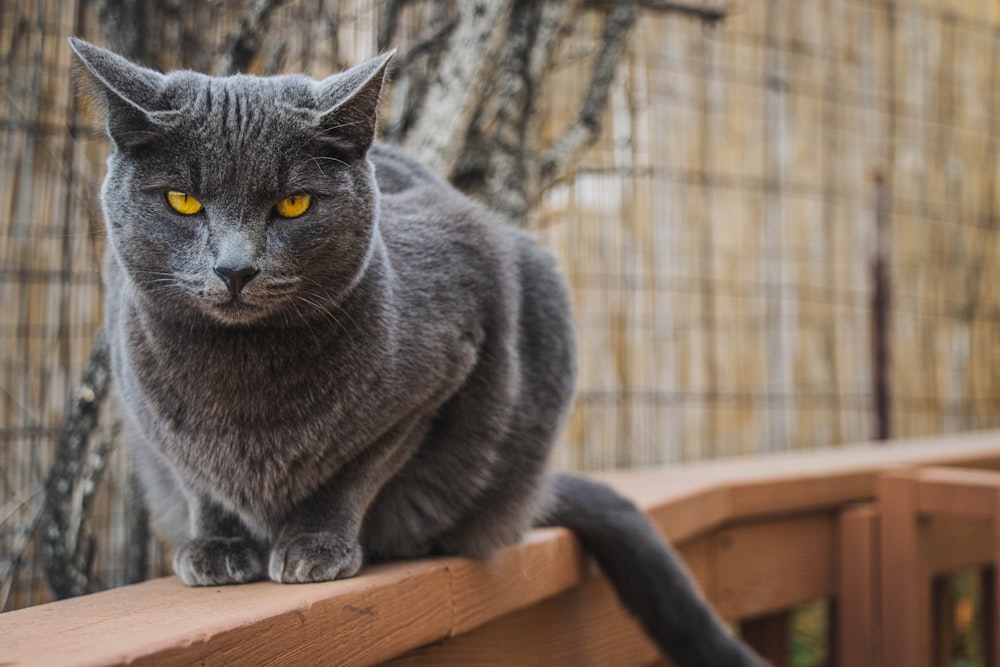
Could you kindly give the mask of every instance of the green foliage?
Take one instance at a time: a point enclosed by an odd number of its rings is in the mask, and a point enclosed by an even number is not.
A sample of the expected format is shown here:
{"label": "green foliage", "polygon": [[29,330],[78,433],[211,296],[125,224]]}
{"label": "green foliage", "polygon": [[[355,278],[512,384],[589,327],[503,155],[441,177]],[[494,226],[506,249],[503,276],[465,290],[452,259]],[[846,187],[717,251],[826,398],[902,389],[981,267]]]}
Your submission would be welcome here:
{"label": "green foliage", "polygon": [[828,628],[829,607],[826,600],[819,600],[802,605],[794,610],[791,615],[790,663],[791,667],[822,667],[829,664],[829,637]]}

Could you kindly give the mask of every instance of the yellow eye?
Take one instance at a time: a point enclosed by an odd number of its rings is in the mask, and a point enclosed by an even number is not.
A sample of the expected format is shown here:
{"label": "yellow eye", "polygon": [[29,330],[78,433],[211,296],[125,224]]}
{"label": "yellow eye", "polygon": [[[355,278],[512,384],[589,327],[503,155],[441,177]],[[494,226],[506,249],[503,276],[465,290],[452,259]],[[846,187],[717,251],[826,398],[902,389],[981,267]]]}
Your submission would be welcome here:
{"label": "yellow eye", "polygon": [[297,194],[285,198],[276,204],[275,210],[280,217],[285,218],[295,218],[301,216],[310,208],[311,200],[310,196],[306,194]]}
{"label": "yellow eye", "polygon": [[184,192],[176,191],[168,191],[166,194],[167,201],[171,208],[183,215],[194,215],[200,212],[203,207],[200,201]]}

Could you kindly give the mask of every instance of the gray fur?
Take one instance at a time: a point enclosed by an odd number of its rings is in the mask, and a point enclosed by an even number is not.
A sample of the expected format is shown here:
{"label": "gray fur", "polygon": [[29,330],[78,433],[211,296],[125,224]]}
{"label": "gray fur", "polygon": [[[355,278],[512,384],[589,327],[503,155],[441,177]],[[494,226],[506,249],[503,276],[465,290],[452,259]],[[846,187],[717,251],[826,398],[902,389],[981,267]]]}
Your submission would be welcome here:
{"label": "gray fur", "polygon": [[[416,162],[373,142],[376,109],[389,56],[382,56],[320,82],[302,76],[214,78],[191,72],[155,73],[79,40],[72,40],[84,82],[106,114],[114,148],[101,194],[110,242],[105,269],[106,327],[133,457],[161,533],[177,545],[174,569],[187,585],[215,585],[269,578],[281,582],[309,582],[353,576],[365,562],[443,553],[482,557],[518,541],[531,526],[573,513],[572,484],[546,483],[545,462],[571,402],[575,372],[574,341],[567,295],[552,258],[527,235],[501,223]],[[273,213],[276,201],[304,191],[312,196],[312,207],[298,219],[281,219]],[[186,218],[167,208],[166,190],[186,191],[204,203],[203,212]],[[635,508],[632,518],[659,541]]]}

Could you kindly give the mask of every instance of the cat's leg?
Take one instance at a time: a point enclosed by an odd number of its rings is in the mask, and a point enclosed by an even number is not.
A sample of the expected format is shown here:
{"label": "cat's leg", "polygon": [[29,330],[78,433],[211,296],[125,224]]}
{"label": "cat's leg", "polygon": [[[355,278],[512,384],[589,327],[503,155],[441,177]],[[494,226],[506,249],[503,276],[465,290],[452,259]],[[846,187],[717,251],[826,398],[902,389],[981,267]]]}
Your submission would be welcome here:
{"label": "cat's leg", "polygon": [[355,484],[338,476],[337,480],[322,489],[294,510],[293,517],[283,525],[270,555],[268,573],[272,580],[284,583],[304,583],[350,577],[359,571],[363,563],[363,552],[358,536],[363,516],[367,483]]}
{"label": "cat's leg", "polygon": [[[520,465],[516,467],[504,467],[497,471],[490,485],[477,496],[474,509],[470,511],[450,530],[438,538],[438,542],[444,553],[460,555],[473,558],[487,558],[499,549],[519,542],[525,533],[531,528],[543,490],[540,480],[544,467],[544,461],[525,456],[520,459]],[[503,445],[508,451],[513,448],[509,442]],[[524,445],[522,440],[513,447]]]}
{"label": "cat's leg", "polygon": [[428,419],[420,415],[402,421],[339,471],[337,475],[289,513],[279,533],[269,558],[268,574],[272,580],[284,583],[304,583],[345,578],[355,575],[363,565],[364,557],[360,536],[366,512],[381,488],[404,465],[426,433]]}
{"label": "cat's leg", "polygon": [[258,580],[264,577],[263,548],[250,534],[245,525],[233,514],[206,497],[200,495],[190,503],[195,537],[184,544],[174,554],[173,569],[185,584],[193,586],[206,586],[244,583]]}
{"label": "cat's leg", "polygon": [[251,538],[248,530],[238,518],[207,497],[199,495],[187,487],[175,468],[169,465],[159,452],[148,444],[141,431],[126,421],[126,425],[135,472],[140,477],[157,531],[173,545],[181,545],[175,552],[173,562],[174,571],[185,584],[195,586],[221,585],[253,581],[263,578],[263,548]]}

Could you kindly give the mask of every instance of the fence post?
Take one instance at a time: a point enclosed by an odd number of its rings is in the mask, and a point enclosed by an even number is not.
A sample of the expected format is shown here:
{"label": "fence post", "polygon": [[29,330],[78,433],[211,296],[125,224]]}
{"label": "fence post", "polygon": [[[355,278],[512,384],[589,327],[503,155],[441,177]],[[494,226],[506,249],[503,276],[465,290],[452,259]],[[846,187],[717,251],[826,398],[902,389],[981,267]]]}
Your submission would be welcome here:
{"label": "fence post", "polygon": [[998,647],[997,617],[997,599],[996,588],[997,584],[996,565],[980,569],[981,613],[981,628],[983,648],[983,667],[998,667],[998,658],[1000,654]]}
{"label": "fence post", "polygon": [[998,606],[1000,602],[1000,488],[994,496],[993,508],[994,512],[992,520],[994,538],[992,560],[992,566],[981,575],[983,620],[982,634],[984,662],[987,667],[1000,667],[1000,610]]}
{"label": "fence post", "polygon": [[882,632],[881,653],[883,665],[905,665],[913,667],[929,667],[932,653],[932,640],[930,587],[923,581],[919,559],[917,484],[912,471],[888,472],[880,476],[876,484],[877,496],[881,511],[880,544],[881,559],[879,567],[881,588],[880,612]]}
{"label": "fence post", "polygon": [[847,507],[840,515],[838,525],[839,538],[837,598],[835,606],[836,620],[833,625],[835,630],[831,647],[834,652],[835,664],[854,667],[878,667],[881,663],[879,652],[879,590],[880,512],[874,504],[866,503]]}
{"label": "fence post", "polygon": [[[983,652],[989,665],[997,665],[1000,660],[1000,631],[996,606],[998,595],[996,569],[1000,561],[1000,472],[938,467],[928,467],[913,471],[884,473],[877,481],[877,493],[882,513],[881,609],[883,632],[882,656],[884,664],[926,665],[947,660],[953,620],[945,611],[952,609],[948,599],[950,592],[933,578],[965,567],[991,565],[992,573],[983,575]],[[960,539],[954,529],[963,527],[966,537]],[[973,542],[968,542],[969,534],[979,537]],[[954,540],[966,543],[960,548]],[[951,526],[950,532],[939,530]]]}
{"label": "fence post", "polygon": [[744,640],[774,667],[788,667],[790,656],[790,613],[786,611],[751,618],[740,624],[740,633]]}

